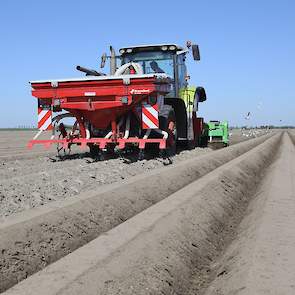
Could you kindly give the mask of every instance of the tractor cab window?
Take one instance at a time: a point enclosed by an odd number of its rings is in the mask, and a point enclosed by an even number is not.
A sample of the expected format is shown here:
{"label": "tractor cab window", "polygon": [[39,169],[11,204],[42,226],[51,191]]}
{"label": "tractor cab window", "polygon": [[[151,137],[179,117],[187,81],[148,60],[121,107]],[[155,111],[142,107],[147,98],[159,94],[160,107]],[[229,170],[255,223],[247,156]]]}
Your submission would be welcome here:
{"label": "tractor cab window", "polygon": [[187,85],[186,77],[187,75],[187,70],[185,62],[186,57],[185,54],[180,54],[177,58],[178,73],[178,77],[179,89],[185,88]]}
{"label": "tractor cab window", "polygon": [[142,67],[145,74],[158,73],[165,73],[168,75],[173,79],[174,75],[173,62],[172,54],[168,52],[156,51],[153,51],[149,52],[142,52],[127,54],[126,53],[122,59],[122,65],[127,63],[130,62],[134,62],[139,63]]}

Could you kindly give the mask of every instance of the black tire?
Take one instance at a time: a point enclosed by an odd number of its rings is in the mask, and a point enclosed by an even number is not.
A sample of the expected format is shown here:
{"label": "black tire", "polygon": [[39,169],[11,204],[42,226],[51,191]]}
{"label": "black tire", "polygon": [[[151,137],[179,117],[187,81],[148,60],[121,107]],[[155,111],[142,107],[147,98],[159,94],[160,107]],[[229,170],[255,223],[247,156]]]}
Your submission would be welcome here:
{"label": "black tire", "polygon": [[89,144],[90,153],[91,157],[98,157],[100,153],[100,151],[99,146],[93,144]]}
{"label": "black tire", "polygon": [[191,150],[193,149],[198,145],[197,140],[187,140],[186,143],[186,149]]}
{"label": "black tire", "polygon": [[[166,126],[165,131],[168,132],[167,147],[167,152],[168,156],[172,156],[176,154],[177,148],[177,132],[176,117],[173,109],[171,109],[168,115],[168,117],[166,121]],[[171,129],[170,131],[169,126],[172,121],[174,123],[174,127],[172,131]]]}
{"label": "black tire", "polygon": [[200,141],[200,147],[208,147],[208,137],[206,136],[201,136],[200,139],[199,143]]}

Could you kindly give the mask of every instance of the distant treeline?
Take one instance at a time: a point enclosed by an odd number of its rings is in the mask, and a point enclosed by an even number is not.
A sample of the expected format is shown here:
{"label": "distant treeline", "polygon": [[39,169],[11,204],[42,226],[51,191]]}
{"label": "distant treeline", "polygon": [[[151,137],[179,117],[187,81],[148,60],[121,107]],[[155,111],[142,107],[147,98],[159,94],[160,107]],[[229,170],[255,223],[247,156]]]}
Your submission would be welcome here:
{"label": "distant treeline", "polygon": [[32,130],[37,130],[37,128],[35,127],[29,127],[26,126],[22,127],[14,127],[0,128],[0,131],[21,131],[25,130],[23,131],[27,130],[29,131]]}
{"label": "distant treeline", "polygon": [[267,125],[264,125],[260,126],[231,126],[230,129],[294,129],[295,127],[295,126],[283,126]]}

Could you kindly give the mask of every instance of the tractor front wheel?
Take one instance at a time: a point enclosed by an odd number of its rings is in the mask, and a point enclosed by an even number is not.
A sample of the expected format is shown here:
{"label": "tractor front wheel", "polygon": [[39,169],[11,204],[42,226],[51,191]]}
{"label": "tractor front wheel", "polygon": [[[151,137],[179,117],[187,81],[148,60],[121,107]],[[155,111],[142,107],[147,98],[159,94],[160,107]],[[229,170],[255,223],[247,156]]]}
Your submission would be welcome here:
{"label": "tractor front wheel", "polygon": [[172,156],[176,154],[177,146],[177,132],[176,119],[175,115],[174,110],[171,110],[168,115],[166,126],[166,132],[168,133],[167,146],[167,150],[168,156]]}
{"label": "tractor front wheel", "polygon": [[91,157],[96,159],[100,161],[103,161],[104,159],[104,155],[102,151],[99,147],[98,145],[93,144],[89,144],[90,153]]}

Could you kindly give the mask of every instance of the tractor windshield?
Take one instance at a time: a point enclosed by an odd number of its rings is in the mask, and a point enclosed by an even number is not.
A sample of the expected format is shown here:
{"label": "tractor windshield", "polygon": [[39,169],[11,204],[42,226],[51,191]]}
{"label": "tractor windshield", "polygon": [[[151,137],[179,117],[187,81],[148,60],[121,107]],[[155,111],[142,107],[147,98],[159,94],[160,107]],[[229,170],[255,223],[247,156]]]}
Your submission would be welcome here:
{"label": "tractor windshield", "polygon": [[125,64],[129,62],[134,62],[139,63],[142,67],[145,74],[156,73],[165,73],[168,75],[173,79],[174,75],[173,62],[172,54],[170,52],[156,51],[151,51],[149,52],[140,52],[136,53],[126,54],[122,57],[122,64]]}

